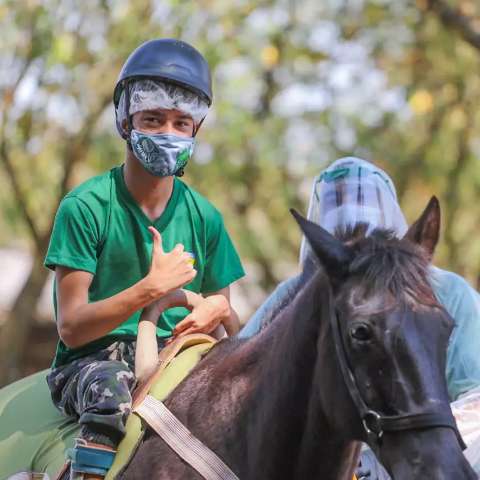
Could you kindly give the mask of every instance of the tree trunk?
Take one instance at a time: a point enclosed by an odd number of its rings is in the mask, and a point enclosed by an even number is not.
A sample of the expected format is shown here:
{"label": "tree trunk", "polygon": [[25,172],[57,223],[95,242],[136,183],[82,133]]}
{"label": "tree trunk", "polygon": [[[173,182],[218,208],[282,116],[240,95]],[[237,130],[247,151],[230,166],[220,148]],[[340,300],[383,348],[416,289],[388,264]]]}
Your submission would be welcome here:
{"label": "tree trunk", "polygon": [[10,312],[0,331],[0,370],[0,386],[3,386],[21,377],[22,373],[21,362],[27,347],[27,339],[31,328],[35,319],[35,314],[37,303],[48,276],[48,271],[43,265],[43,255],[37,253],[34,257],[32,267],[29,276],[22,289],[18,295]]}

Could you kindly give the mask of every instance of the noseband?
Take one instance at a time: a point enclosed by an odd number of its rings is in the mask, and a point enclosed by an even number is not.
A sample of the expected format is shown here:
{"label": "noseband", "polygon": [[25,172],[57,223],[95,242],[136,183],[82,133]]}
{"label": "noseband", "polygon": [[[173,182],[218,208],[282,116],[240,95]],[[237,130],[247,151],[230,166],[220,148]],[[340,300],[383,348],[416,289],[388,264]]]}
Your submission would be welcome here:
{"label": "noseband", "polygon": [[369,445],[378,452],[382,442],[382,437],[385,432],[395,432],[420,429],[440,428],[449,428],[453,430],[462,449],[465,450],[466,446],[459,432],[454,418],[449,407],[444,408],[443,411],[428,411],[414,414],[396,415],[384,415],[371,408],[369,408],[363,399],[359,389],[353,372],[348,363],[345,345],[341,334],[339,318],[335,308],[331,304],[330,313],[330,323],[332,330],[336,354],[345,384],[360,416]]}

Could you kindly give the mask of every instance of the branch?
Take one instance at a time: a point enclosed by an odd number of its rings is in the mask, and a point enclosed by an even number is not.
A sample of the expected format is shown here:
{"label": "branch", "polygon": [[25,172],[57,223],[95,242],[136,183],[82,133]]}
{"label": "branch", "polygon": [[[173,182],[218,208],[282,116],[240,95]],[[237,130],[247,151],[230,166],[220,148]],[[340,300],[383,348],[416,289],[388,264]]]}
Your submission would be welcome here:
{"label": "branch", "polygon": [[11,161],[6,142],[2,131],[0,143],[0,158],[4,165],[12,186],[17,202],[37,248],[37,249],[41,249],[42,240],[34,221],[32,215],[27,206],[26,197],[20,186],[16,173]]}
{"label": "branch", "polygon": [[6,125],[8,121],[8,110],[15,96],[16,90],[28,71],[34,59],[32,45],[30,49],[23,67],[18,77],[4,96],[4,107],[1,118],[0,131],[0,159],[3,163],[14,192],[18,204],[37,248],[40,249],[42,241],[41,236],[34,221],[34,217],[29,210],[27,204],[26,196],[22,189],[13,165],[10,156],[5,133]]}
{"label": "branch", "polygon": [[[72,143],[65,147],[62,157],[63,168],[63,172],[58,191],[57,200],[54,207],[56,209],[63,198],[69,190],[71,177],[75,166],[81,159],[85,157],[91,138],[92,133],[95,127],[97,120],[111,101],[111,95],[105,95],[100,101],[96,109],[92,110],[85,120],[84,126],[78,134],[74,138]],[[44,238],[48,239],[50,237],[55,218],[55,214],[52,214],[49,226],[45,232]]]}
{"label": "branch", "polygon": [[[9,110],[12,105],[17,89],[29,70],[35,58],[33,43],[34,30],[36,17],[32,17],[29,27],[29,43],[28,50],[25,56],[25,62],[18,76],[14,82],[6,91],[3,96],[3,106],[0,127],[0,159],[3,163],[14,192],[18,205],[33,239],[37,250],[41,251],[44,241],[40,233],[34,220],[34,216],[27,206],[27,197],[21,186],[16,172],[11,159],[9,149],[6,138],[6,130],[8,122]],[[14,58],[19,58],[18,49],[15,53]]]}
{"label": "branch", "polygon": [[[449,179],[444,197],[447,208],[445,214],[445,223],[446,227],[444,235],[445,241],[448,248],[448,259],[449,265],[454,266],[456,258],[459,258],[459,243],[456,239],[454,231],[454,220],[461,206],[462,177],[468,165],[470,151],[469,144],[470,137],[473,130],[475,111],[475,107],[466,101],[465,86],[463,84],[459,90],[461,94],[458,102],[458,106],[465,106],[465,112],[467,120],[465,127],[460,130],[458,136],[457,153],[454,166],[449,175]],[[458,273],[458,261],[455,270]]]}
{"label": "branch", "polygon": [[471,23],[471,19],[451,7],[443,0],[427,0],[427,8],[437,14],[444,26],[458,32],[465,41],[478,50],[480,50],[480,33],[474,29]]}
{"label": "branch", "polygon": [[84,126],[79,133],[75,137],[73,143],[64,151],[63,160],[64,169],[59,191],[58,204],[66,194],[70,186],[70,181],[74,166],[82,159],[87,149],[87,146],[91,139],[92,132],[94,129],[97,121],[111,101],[111,95],[106,95],[100,99],[97,107],[88,114],[85,120]]}

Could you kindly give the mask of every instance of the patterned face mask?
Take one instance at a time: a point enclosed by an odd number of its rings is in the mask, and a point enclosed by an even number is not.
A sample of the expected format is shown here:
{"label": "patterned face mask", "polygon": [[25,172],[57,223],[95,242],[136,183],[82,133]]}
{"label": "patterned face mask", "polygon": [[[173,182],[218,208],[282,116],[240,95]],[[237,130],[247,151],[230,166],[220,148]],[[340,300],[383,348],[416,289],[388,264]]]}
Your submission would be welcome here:
{"label": "patterned face mask", "polygon": [[133,129],[130,136],[132,149],[136,157],[148,172],[155,176],[163,177],[176,175],[181,170],[185,167],[193,152],[195,141],[194,137],[183,137],[171,134],[149,134]]}

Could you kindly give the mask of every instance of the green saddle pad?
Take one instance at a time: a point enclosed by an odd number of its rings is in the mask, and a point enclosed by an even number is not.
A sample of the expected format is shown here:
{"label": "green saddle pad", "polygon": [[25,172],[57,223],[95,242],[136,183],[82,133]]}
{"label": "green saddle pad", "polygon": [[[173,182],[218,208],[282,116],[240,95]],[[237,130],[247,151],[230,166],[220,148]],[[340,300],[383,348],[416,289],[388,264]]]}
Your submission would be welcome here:
{"label": "green saddle pad", "polygon": [[[46,381],[47,369],[18,381],[0,390],[0,480],[5,480],[19,472],[30,472],[47,473],[51,480],[55,479],[64,464],[66,450],[72,447],[80,429],[77,423],[67,419],[53,406]],[[203,354],[213,345],[204,343],[190,347],[179,354],[165,370],[159,382],[151,388],[150,394],[163,401],[168,395],[199,361]],[[127,434],[119,446],[117,456],[105,480],[113,480],[126,465],[142,437],[145,427],[137,415],[131,414],[127,422]]]}

